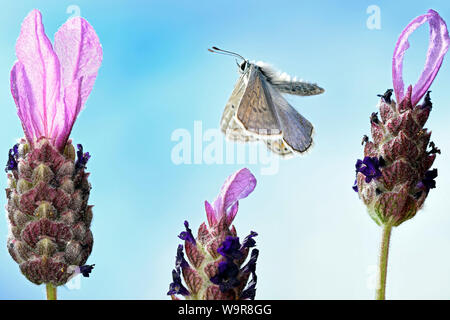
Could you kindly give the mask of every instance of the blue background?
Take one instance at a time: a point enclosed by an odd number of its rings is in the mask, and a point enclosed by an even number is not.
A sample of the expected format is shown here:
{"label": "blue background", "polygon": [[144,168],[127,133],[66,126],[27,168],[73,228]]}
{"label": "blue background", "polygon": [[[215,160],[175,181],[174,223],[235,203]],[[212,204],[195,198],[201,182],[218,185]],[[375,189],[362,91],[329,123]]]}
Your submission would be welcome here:
{"label": "blue background", "polygon": [[[450,23],[450,7],[447,0],[423,1],[149,1],[7,1],[0,12],[0,146],[6,163],[8,149],[23,135],[9,87],[9,72],[15,60],[14,46],[23,18],[35,7],[42,11],[46,31],[50,38],[71,14],[65,11],[71,5],[78,5],[82,14],[94,27],[103,46],[104,60],[91,95],[71,134],[74,143],[81,143],[93,155],[88,165],[93,187],[90,203],[95,205],[93,225],[95,244],[89,263],[97,264],[91,277],[82,279],[80,290],[59,289],[60,299],[166,299],[183,220],[188,219],[195,230],[205,219],[203,200],[213,201],[225,178],[244,165],[175,165],[171,160],[171,151],[176,142],[170,140],[173,130],[184,128],[192,133],[194,120],[202,120],[204,130],[217,127],[224,106],[238,76],[233,59],[208,53],[206,49],[213,45],[237,51],[249,59],[266,61],[289,73],[317,83],[326,89],[325,94],[313,97],[288,97],[289,101],[316,126],[315,147],[308,156],[282,161],[276,175],[261,175],[259,165],[248,165],[259,181],[254,193],[241,202],[235,225],[242,238],[251,230],[259,231],[258,299],[372,299],[375,293],[372,286],[381,230],[368,216],[364,206],[352,189],[355,160],[362,157],[361,136],[369,133],[369,117],[378,102],[376,95],[392,87],[391,60],[396,38],[410,20],[433,7]],[[443,151],[434,164],[439,169],[438,188],[431,191],[424,208],[417,216],[394,230],[389,263],[387,298],[400,299],[421,298],[450,299],[450,208],[447,200],[450,187],[450,107],[450,62],[447,56],[432,88],[433,111],[427,125],[433,132],[432,138]],[[0,237],[4,243],[0,256],[0,299],[43,299],[45,288],[33,285],[24,278],[6,250],[7,224],[5,218],[0,225]],[[414,83],[422,68],[428,43],[428,25],[413,34],[405,65],[405,83]],[[381,30],[369,30],[366,25],[368,5],[378,5],[381,10]],[[1,182],[0,188],[6,188],[6,177]]]}

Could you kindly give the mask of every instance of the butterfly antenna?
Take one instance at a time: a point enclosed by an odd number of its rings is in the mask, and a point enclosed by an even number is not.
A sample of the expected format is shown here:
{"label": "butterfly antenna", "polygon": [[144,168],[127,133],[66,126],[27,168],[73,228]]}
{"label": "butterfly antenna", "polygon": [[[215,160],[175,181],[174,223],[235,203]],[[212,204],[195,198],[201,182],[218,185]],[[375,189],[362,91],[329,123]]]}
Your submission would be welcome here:
{"label": "butterfly antenna", "polygon": [[245,58],[238,54],[234,52],[223,50],[218,48],[214,46],[210,50],[208,47],[208,51],[214,53],[226,55],[228,55],[232,56],[237,57],[243,60],[247,60]]}

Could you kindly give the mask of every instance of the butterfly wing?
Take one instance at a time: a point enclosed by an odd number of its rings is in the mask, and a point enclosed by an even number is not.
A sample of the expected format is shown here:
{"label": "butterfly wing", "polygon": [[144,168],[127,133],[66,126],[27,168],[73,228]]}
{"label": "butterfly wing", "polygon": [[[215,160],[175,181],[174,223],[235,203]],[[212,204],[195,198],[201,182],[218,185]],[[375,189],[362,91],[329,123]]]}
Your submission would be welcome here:
{"label": "butterfly wing", "polygon": [[271,99],[268,86],[266,81],[258,68],[251,64],[248,77],[248,82],[241,99],[236,114],[236,118],[246,131],[259,137],[274,138],[281,136],[281,129],[279,121]]}
{"label": "butterfly wing", "polygon": [[220,122],[221,130],[225,135],[228,140],[244,142],[252,141],[257,140],[251,135],[245,131],[242,125],[236,121],[236,114],[237,110],[246,88],[248,83],[248,79],[249,73],[243,73],[237,82],[231,95],[226,105]]}
{"label": "butterfly wing", "polygon": [[270,65],[261,61],[255,63],[260,69],[266,80],[277,90],[282,93],[304,96],[308,96],[320,94],[324,92],[325,90],[316,84],[311,83],[293,78],[291,78],[288,74],[277,71]]}
{"label": "butterfly wing", "polygon": [[312,144],[312,134],[313,128],[311,123],[297,112],[270,83],[269,84],[257,68],[251,66],[249,71],[241,75],[227,103],[221,119],[221,129],[224,133],[227,139],[237,141],[245,142],[259,140],[263,140],[271,151],[283,157],[287,157],[291,156],[295,153],[304,153]]}
{"label": "butterfly wing", "polygon": [[300,81],[271,81],[272,86],[280,92],[294,95],[305,96],[317,95],[323,93],[325,90],[316,84]]}
{"label": "butterfly wing", "polygon": [[[281,126],[283,134],[283,142],[294,152],[303,153],[311,147],[312,143],[312,139],[313,127],[311,123],[293,108],[277,90],[267,83],[267,86]],[[283,152],[288,152],[283,147]]]}
{"label": "butterfly wing", "polygon": [[284,158],[289,158],[293,156],[294,156],[294,152],[292,150],[283,140],[283,138],[279,139],[273,140],[266,140],[264,141],[268,149],[274,153]]}

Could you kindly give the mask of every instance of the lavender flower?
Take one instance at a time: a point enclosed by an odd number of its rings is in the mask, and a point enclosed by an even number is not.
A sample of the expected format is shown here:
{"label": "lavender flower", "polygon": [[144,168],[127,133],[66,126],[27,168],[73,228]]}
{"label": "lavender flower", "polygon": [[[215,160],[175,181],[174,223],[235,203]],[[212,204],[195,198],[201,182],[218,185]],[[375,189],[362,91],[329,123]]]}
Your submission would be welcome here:
{"label": "lavender flower", "polygon": [[[254,299],[256,291],[256,263],[259,252],[257,249],[252,249],[249,261],[243,266],[250,251],[256,244],[254,238],[258,234],[252,231],[241,243],[234,226],[230,226],[238,212],[238,201],[248,196],[254,189],[256,185],[256,179],[248,169],[241,169],[229,177],[225,182],[218,196],[212,205],[205,200],[205,207],[207,215],[208,226],[204,223],[199,227],[197,239],[195,239],[187,221],[185,221],[185,230],[178,236],[183,240],[189,262],[184,258],[183,245],[178,246],[175,267],[172,273],[173,282],[170,284],[168,294],[174,299],[178,299],[175,295],[183,295],[185,299],[202,300],[223,300]],[[185,281],[186,287],[182,283],[182,275]],[[251,277],[247,287],[245,286]]]}
{"label": "lavender flower", "polygon": [[16,47],[17,61],[11,70],[11,90],[25,135],[10,151],[7,166],[9,185],[7,192],[8,203],[7,208],[10,225],[10,235],[8,241],[9,252],[27,279],[36,284],[46,283],[50,299],[55,297],[55,287],[65,284],[74,273],[69,272],[71,266],[79,266],[78,272],[88,277],[93,267],[84,265],[92,251],[93,239],[90,227],[92,216],[92,206],[87,204],[91,187],[88,181],[89,174],[84,171],[90,155],[83,152],[82,146],[78,144],[77,161],[74,148],[69,137],[74,123],[93,87],[102,58],[102,49],[94,30],[84,18],[76,17],[69,20],[57,31],[53,47],[44,30],[41,14],[38,10],[34,10],[24,19]]}
{"label": "lavender flower", "polygon": [[[440,151],[430,139],[432,133],[424,127],[432,108],[429,89],[442,63],[450,42],[446,24],[436,11],[429,10],[427,14],[415,18],[402,32],[397,42],[394,52],[392,70],[394,90],[390,89],[380,96],[379,113],[372,113],[370,118],[372,141],[365,139],[364,160],[358,160],[356,167],[357,174],[354,189],[367,207],[370,215],[377,224],[383,226],[383,236],[380,259],[380,283],[377,290],[377,299],[385,299],[385,288],[388,246],[392,227],[396,226],[413,217],[422,206],[430,190],[436,186],[437,169],[430,170],[436,156]],[[416,84],[405,91],[402,77],[403,57],[409,46],[408,39],[412,32],[426,22],[430,24],[430,40],[425,67]],[[395,93],[397,104],[391,97]],[[424,100],[420,105],[419,102],[424,96]]]}
{"label": "lavender flower", "polygon": [[[428,194],[429,189],[435,186],[433,179],[437,176],[437,170],[433,170],[433,177],[430,183],[429,170],[433,163],[438,149],[430,140],[431,132],[424,127],[431,110],[431,101],[428,89],[431,85],[441,65],[450,41],[445,23],[435,11],[431,10],[426,14],[418,17],[411,22],[400,35],[394,52],[393,65],[393,76],[394,90],[388,89],[384,95],[380,95],[379,110],[380,118],[374,113],[371,117],[371,129],[373,141],[366,141],[364,151],[364,160],[358,160],[356,165],[357,177],[354,187],[367,207],[372,218],[380,225],[387,223],[397,226],[403,222],[413,217],[422,206]],[[403,86],[402,73],[403,56],[409,45],[407,40],[410,34],[418,27],[428,21],[431,29],[429,48],[425,67],[415,87],[409,86],[405,94]],[[391,96],[394,91],[398,104],[393,100]],[[419,105],[419,100],[425,96],[424,102]],[[433,149],[428,152],[428,145]]]}

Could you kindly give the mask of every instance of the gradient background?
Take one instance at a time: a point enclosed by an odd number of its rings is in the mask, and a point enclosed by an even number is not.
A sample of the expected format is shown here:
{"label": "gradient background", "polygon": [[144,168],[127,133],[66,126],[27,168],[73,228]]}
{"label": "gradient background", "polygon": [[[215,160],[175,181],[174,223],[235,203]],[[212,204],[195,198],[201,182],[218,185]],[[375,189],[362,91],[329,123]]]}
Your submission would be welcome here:
{"label": "gradient background", "polygon": [[[289,73],[319,83],[327,92],[317,97],[288,97],[289,101],[316,126],[315,148],[305,157],[281,161],[277,175],[261,176],[258,164],[248,166],[257,176],[258,184],[253,194],[242,201],[235,223],[241,238],[251,230],[258,231],[258,299],[372,299],[375,293],[369,282],[374,276],[381,230],[368,216],[362,203],[352,189],[355,160],[362,157],[361,136],[369,133],[369,117],[378,102],[377,95],[392,87],[391,60],[396,38],[410,20],[433,7],[450,23],[450,6],[447,0],[419,1],[157,1],[55,1],[7,1],[0,12],[0,100],[2,104],[0,123],[0,146],[6,163],[8,149],[23,135],[9,87],[9,73],[15,59],[14,47],[22,19],[35,7],[42,11],[46,31],[51,40],[58,27],[71,15],[65,11],[71,5],[79,5],[82,14],[96,29],[104,49],[104,61],[86,108],[77,121],[71,137],[93,155],[88,165],[93,187],[90,203],[95,205],[92,229],[95,237],[94,250],[88,262],[97,264],[91,277],[82,279],[80,290],[59,289],[60,299],[166,299],[180,233],[187,218],[194,230],[205,218],[203,200],[213,200],[226,177],[243,165],[173,165],[170,152],[176,143],[169,138],[176,128],[186,128],[192,133],[194,120],[202,120],[204,129],[217,127],[225,104],[238,77],[233,59],[208,53],[206,48],[213,45],[237,51],[249,59],[266,61]],[[442,150],[434,165],[439,169],[438,188],[431,191],[424,209],[414,218],[393,231],[388,277],[387,299],[450,299],[450,207],[448,203],[450,186],[450,89],[450,61],[447,57],[432,88],[433,111],[427,125],[433,132],[433,139]],[[0,254],[0,299],[43,299],[45,288],[33,285],[24,278],[5,248],[8,226],[4,218],[0,226],[1,247]],[[422,68],[428,43],[427,24],[412,35],[405,65],[405,83],[414,83]],[[373,4],[381,8],[381,30],[368,30],[366,8]],[[5,188],[7,180],[2,178],[0,188]]]}

